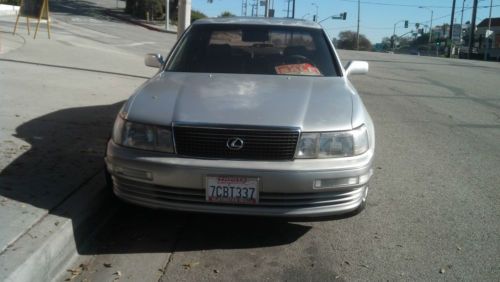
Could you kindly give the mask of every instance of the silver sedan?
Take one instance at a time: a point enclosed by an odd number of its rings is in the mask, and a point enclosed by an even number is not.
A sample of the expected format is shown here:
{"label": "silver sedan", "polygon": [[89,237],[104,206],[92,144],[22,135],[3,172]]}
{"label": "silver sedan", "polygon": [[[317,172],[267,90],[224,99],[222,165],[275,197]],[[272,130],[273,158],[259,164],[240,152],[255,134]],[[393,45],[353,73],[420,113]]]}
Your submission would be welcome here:
{"label": "silver sedan", "polygon": [[343,68],[333,46],[322,28],[314,22],[285,19],[255,19],[223,18],[198,20],[184,33],[167,58],[157,55],[147,55],[146,65],[159,68],[159,72],[139,88],[128,100],[117,115],[112,136],[108,143],[105,161],[114,193],[123,200],[147,207],[211,213],[281,216],[321,216],[357,212],[364,208],[371,176],[375,145],[374,125],[357,92],[347,78],[349,75],[367,73],[367,62],[353,61]]}

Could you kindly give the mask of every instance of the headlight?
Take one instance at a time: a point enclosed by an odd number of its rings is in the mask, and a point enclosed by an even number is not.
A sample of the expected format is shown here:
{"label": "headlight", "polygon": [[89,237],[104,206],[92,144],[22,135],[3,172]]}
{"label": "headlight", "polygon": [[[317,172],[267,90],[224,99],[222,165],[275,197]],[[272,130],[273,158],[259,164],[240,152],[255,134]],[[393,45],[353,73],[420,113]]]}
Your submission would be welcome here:
{"label": "headlight", "polygon": [[127,121],[122,118],[120,113],[115,121],[113,129],[113,141],[117,144],[128,147],[136,148],[140,149],[173,153],[173,143],[171,131],[170,129],[162,127],[149,125]]}
{"label": "headlight", "polygon": [[369,149],[368,136],[366,126],[362,126],[350,131],[334,132],[312,133],[302,133],[298,144],[295,157],[298,158],[331,158],[348,157],[363,154]]}

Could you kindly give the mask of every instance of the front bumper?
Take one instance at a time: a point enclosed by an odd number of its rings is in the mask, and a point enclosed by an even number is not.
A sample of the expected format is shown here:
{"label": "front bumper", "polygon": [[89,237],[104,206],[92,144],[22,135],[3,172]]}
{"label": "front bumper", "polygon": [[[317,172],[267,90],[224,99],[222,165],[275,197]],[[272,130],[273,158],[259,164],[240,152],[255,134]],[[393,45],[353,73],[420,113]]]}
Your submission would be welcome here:
{"label": "front bumper", "polygon": [[[323,216],[341,214],[355,210],[364,202],[368,189],[368,182],[372,173],[373,151],[369,151],[361,156],[339,159],[323,159],[267,162],[263,161],[237,161],[182,158],[162,153],[131,149],[116,145],[111,139],[108,144],[106,158],[107,168],[112,177],[114,193],[123,200],[147,207],[199,212],[250,215],[283,216]],[[215,175],[258,177],[260,200],[258,205],[213,204],[205,202],[205,177]],[[335,183],[327,188],[315,188],[318,179],[326,183]],[[348,184],[343,180],[357,178],[359,182]]]}

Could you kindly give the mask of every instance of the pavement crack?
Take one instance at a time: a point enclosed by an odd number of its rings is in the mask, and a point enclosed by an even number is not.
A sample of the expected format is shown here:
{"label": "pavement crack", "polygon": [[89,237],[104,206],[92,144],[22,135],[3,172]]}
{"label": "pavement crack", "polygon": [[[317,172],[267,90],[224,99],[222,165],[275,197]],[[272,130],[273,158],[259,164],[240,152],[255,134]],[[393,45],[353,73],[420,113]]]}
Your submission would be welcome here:
{"label": "pavement crack", "polygon": [[163,278],[167,273],[169,267],[174,258],[174,255],[176,251],[178,245],[184,231],[189,223],[190,219],[191,221],[191,216],[187,216],[187,217],[183,223],[184,224],[181,224],[179,228],[173,244],[172,249],[165,265],[162,269],[161,273],[162,273],[158,281],[159,282],[163,281]]}

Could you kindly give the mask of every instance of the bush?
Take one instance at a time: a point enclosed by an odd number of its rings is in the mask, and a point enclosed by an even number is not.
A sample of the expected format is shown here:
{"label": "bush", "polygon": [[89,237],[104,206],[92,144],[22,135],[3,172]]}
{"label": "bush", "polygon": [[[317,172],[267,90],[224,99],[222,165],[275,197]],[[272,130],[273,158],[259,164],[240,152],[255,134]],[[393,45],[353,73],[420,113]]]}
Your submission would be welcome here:
{"label": "bush", "polygon": [[228,11],[226,11],[222,12],[218,17],[220,18],[229,17],[235,17],[235,15]]}
{"label": "bush", "polygon": [[151,18],[156,19],[164,18],[165,8],[164,3],[165,5],[165,0],[126,0],[126,7],[125,11],[130,14],[134,16],[140,18],[145,19],[148,11]]}

